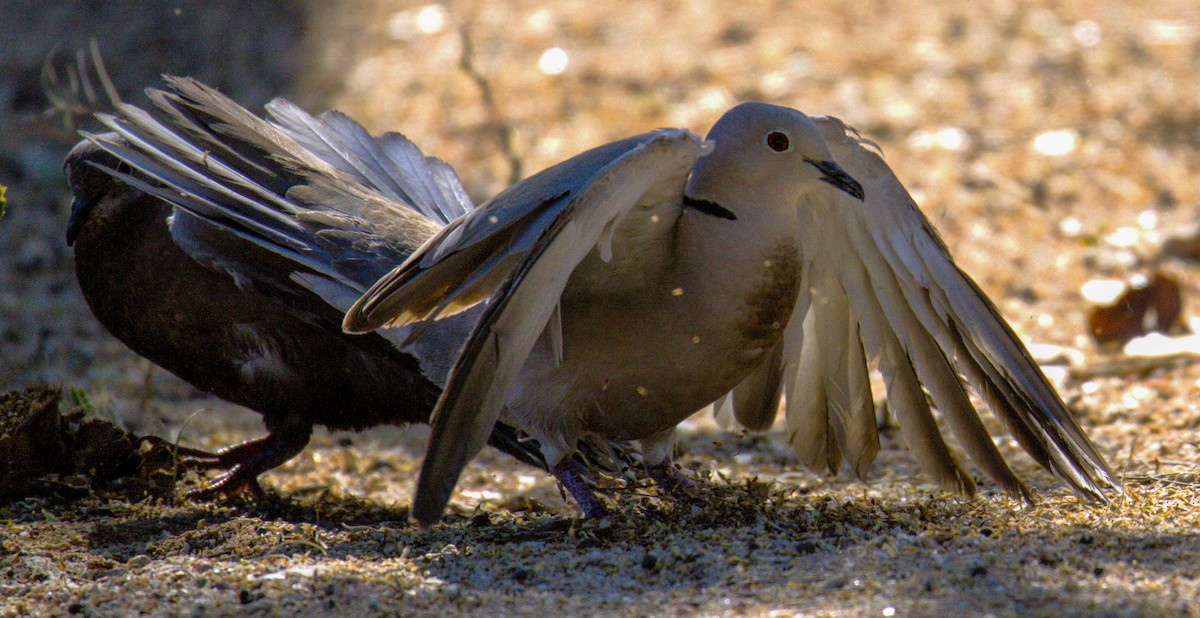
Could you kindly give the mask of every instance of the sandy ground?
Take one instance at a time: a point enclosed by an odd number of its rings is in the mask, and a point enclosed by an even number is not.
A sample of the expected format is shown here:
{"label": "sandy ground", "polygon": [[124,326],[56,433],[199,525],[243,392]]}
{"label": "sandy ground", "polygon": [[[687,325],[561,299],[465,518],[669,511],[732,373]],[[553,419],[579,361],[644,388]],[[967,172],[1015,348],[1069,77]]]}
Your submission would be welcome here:
{"label": "sandy ground", "polygon": [[[704,414],[685,425],[681,461],[704,483],[706,503],[660,501],[648,487],[611,493],[620,515],[603,523],[581,522],[549,477],[488,451],[466,471],[446,524],[422,533],[405,521],[425,430],[386,428],[358,434],[318,433],[304,454],[264,478],[270,494],[263,501],[213,504],[135,499],[118,484],[79,491],[68,480],[0,508],[0,614],[289,614],[906,615],[955,614],[1200,615],[1200,542],[1196,488],[1199,367],[1189,361],[1122,366],[1127,357],[1101,355],[1087,336],[1083,283],[1160,269],[1181,281],[1185,300],[1195,298],[1200,280],[1195,264],[1159,256],[1165,238],[1193,233],[1200,188],[1195,178],[1200,131],[1200,23],[1196,3],[1001,2],[982,9],[969,2],[720,2],[608,3],[458,2],[420,6],[374,0],[332,5],[157,3],[0,3],[6,37],[0,67],[15,79],[0,83],[0,184],[9,186],[9,210],[0,227],[0,391],[47,381],[83,390],[98,414],[128,429],[210,449],[261,434],[258,416],[203,395],[133,356],[95,324],[75,287],[70,251],[61,241],[70,202],[56,167],[74,139],[63,112],[48,114],[37,75],[53,45],[71,51],[97,38],[121,94],[131,100],[161,72],[195,75],[253,106],[282,93],[311,109],[341,108],[376,131],[397,129],[456,166],[475,198],[585,148],[662,125],[702,131],[738,100],[762,99],[841,117],[878,143],[956,255],[1028,342],[1055,346],[1068,363],[1049,366],[1065,398],[1111,462],[1126,475],[1128,495],[1108,507],[1079,503],[1008,444],[1002,445],[1042,497],[1032,508],[1010,501],[981,478],[982,496],[966,501],[924,484],[898,437],[889,431],[869,483],[821,477],[801,469],[777,433],[743,438],[720,432]],[[463,69],[465,28],[473,51]]]}

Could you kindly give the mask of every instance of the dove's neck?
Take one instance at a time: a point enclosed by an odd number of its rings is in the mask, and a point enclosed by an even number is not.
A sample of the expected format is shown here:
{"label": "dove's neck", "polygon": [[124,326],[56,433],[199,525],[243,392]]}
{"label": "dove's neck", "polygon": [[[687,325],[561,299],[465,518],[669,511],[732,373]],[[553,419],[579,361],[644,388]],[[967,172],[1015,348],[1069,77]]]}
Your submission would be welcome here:
{"label": "dove's neck", "polygon": [[698,277],[722,286],[728,285],[764,268],[772,268],[776,264],[764,262],[780,252],[798,252],[800,235],[796,210],[796,197],[773,187],[747,186],[743,183],[727,181],[715,186],[693,180],[686,191],[678,228],[678,244],[682,267],[695,271]]}
{"label": "dove's neck", "polygon": [[712,328],[737,333],[746,347],[771,346],[778,340],[792,312],[799,289],[801,272],[800,235],[794,206],[784,207],[771,203],[783,201],[764,196],[764,201],[748,202],[744,199],[737,202],[710,193],[707,201],[729,212],[735,219],[714,215],[716,208],[685,207],[679,221],[678,258],[675,268],[678,286],[695,292],[698,313],[703,312],[713,321]]}

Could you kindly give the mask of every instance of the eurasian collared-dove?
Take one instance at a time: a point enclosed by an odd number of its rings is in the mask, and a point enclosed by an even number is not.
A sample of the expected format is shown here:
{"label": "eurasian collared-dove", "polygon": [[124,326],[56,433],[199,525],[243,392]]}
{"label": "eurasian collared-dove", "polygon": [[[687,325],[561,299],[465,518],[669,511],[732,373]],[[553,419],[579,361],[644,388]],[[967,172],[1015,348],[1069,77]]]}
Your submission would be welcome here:
{"label": "eurasian collared-dove", "polygon": [[[596,148],[537,174],[450,222],[350,306],[343,325],[348,332],[378,331],[402,348],[440,339],[442,324],[465,312],[474,322],[433,415],[433,431],[412,511],[425,525],[439,518],[462,468],[481,447],[499,418],[538,438],[548,463],[588,515],[603,513],[603,506],[580,481],[569,457],[582,434],[641,440],[651,475],[669,486],[681,482],[670,463],[674,426],[690,414],[732,390],[733,416],[748,427],[769,425],[780,390],[786,390],[793,445],[807,463],[834,467],[843,453],[857,472],[865,470],[877,448],[866,361],[876,356],[909,446],[935,479],[969,491],[973,486],[946,446],[925,399],[924,385],[970,456],[1009,491],[1027,492],[1001,459],[963,389],[962,373],[1037,460],[1086,497],[1102,499],[1104,489],[1120,484],[990,302],[960,270],[886,165],[837,120],[812,118],[786,108],[751,102],[728,111],[704,141],[685,130],[663,129]],[[124,106],[120,118],[104,119],[125,141],[91,137],[95,143],[135,167],[148,181],[109,169],[112,174],[297,263],[297,280],[335,306],[349,306],[347,265],[329,261],[325,245],[361,242],[359,214],[364,207],[403,210],[421,196],[391,192],[388,179],[403,173],[411,155],[381,145],[340,114],[316,123],[283,102],[271,104],[276,125],[257,119],[211,90],[188,80],[172,80],[176,95],[155,94],[156,114]],[[254,150],[272,155],[309,184],[280,186],[262,174]]]}

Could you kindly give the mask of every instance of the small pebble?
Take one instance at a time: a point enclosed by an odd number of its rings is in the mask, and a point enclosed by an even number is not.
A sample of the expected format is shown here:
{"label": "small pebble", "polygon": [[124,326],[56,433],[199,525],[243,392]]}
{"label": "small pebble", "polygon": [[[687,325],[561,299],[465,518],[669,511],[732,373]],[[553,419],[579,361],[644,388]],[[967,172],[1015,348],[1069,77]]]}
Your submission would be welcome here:
{"label": "small pebble", "polygon": [[1038,558],[1039,563],[1045,566],[1055,566],[1061,563],[1063,559],[1058,553],[1047,550],[1039,553]]}

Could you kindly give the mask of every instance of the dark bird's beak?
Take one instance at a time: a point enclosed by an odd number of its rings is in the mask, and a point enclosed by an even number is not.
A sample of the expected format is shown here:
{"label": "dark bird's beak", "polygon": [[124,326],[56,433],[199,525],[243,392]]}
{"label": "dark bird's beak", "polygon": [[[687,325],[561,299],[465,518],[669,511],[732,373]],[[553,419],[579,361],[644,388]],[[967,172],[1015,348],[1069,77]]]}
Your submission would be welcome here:
{"label": "dark bird's beak", "polygon": [[861,201],[864,200],[865,194],[861,185],[848,174],[835,162],[831,160],[821,161],[809,160],[809,162],[823,174],[821,180],[828,183]]}

